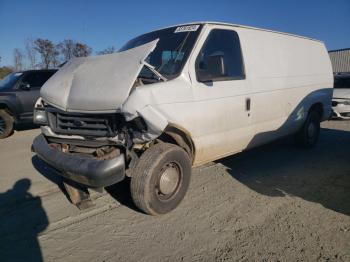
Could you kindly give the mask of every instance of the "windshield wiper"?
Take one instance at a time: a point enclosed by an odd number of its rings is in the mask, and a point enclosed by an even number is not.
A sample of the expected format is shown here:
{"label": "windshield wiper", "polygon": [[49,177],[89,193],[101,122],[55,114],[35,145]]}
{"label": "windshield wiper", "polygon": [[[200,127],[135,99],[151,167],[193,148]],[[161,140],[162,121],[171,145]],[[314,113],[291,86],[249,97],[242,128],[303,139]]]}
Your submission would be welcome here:
{"label": "windshield wiper", "polygon": [[156,70],[154,66],[151,65],[145,61],[140,62],[147,67],[152,73],[158,77],[158,81],[159,80],[167,81],[167,77],[166,79],[161,73]]}

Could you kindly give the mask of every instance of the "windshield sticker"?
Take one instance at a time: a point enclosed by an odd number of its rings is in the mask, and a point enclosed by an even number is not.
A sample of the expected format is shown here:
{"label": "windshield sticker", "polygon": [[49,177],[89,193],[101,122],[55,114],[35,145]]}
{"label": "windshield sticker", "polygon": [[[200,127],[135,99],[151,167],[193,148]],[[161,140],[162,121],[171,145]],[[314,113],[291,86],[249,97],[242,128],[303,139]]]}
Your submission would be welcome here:
{"label": "windshield sticker", "polygon": [[173,32],[176,33],[185,32],[196,31],[199,27],[199,25],[186,25],[188,26],[183,26],[177,27],[175,31]]}
{"label": "windshield sticker", "polygon": [[15,76],[20,76],[24,73],[15,73]]}

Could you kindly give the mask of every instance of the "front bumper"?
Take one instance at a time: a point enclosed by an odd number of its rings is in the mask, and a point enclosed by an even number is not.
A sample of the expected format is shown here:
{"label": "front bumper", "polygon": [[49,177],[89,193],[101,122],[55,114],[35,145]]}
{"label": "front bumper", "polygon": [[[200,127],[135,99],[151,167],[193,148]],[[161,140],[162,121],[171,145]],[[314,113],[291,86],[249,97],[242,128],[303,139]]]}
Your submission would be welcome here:
{"label": "front bumper", "polygon": [[125,176],[125,161],[123,153],[117,157],[107,160],[100,160],[79,155],[75,155],[62,152],[56,148],[49,145],[43,135],[41,134],[34,139],[32,149],[38,156],[40,158],[54,168],[60,171],[61,176],[87,186],[90,187],[106,187],[121,181]]}

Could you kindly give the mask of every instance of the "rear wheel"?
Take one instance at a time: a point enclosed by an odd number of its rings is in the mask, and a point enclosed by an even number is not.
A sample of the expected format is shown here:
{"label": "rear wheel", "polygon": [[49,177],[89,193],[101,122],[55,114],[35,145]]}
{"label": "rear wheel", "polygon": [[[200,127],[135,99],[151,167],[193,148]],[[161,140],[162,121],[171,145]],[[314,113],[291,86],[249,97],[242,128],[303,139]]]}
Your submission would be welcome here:
{"label": "rear wheel", "polygon": [[188,154],[181,148],[175,145],[166,143],[159,143],[148,149],[140,158],[132,172],[131,183],[131,195],[136,206],[147,214],[156,215],[167,213],[176,208],[184,197],[187,191],[189,185],[191,172],[191,163]]}
{"label": "rear wheel", "polygon": [[309,113],[305,122],[302,127],[298,132],[296,135],[296,140],[297,144],[305,148],[312,148],[317,142],[319,137],[320,131],[320,120],[321,118],[319,113],[315,110],[314,110],[310,112]]}
{"label": "rear wheel", "polygon": [[0,110],[0,139],[2,139],[8,137],[13,131],[13,125],[14,121],[13,117],[4,110]]}

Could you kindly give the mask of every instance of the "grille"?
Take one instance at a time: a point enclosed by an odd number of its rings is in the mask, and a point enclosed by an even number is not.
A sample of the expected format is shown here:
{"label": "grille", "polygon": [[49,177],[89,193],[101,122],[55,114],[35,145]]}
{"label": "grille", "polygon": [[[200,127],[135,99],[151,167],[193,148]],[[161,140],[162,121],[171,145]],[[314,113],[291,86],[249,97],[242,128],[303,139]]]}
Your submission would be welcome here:
{"label": "grille", "polygon": [[49,110],[48,112],[49,124],[52,130],[56,133],[61,134],[76,135],[98,137],[115,136],[116,132],[116,122],[117,124],[116,114],[73,114],[64,112],[60,112]]}

